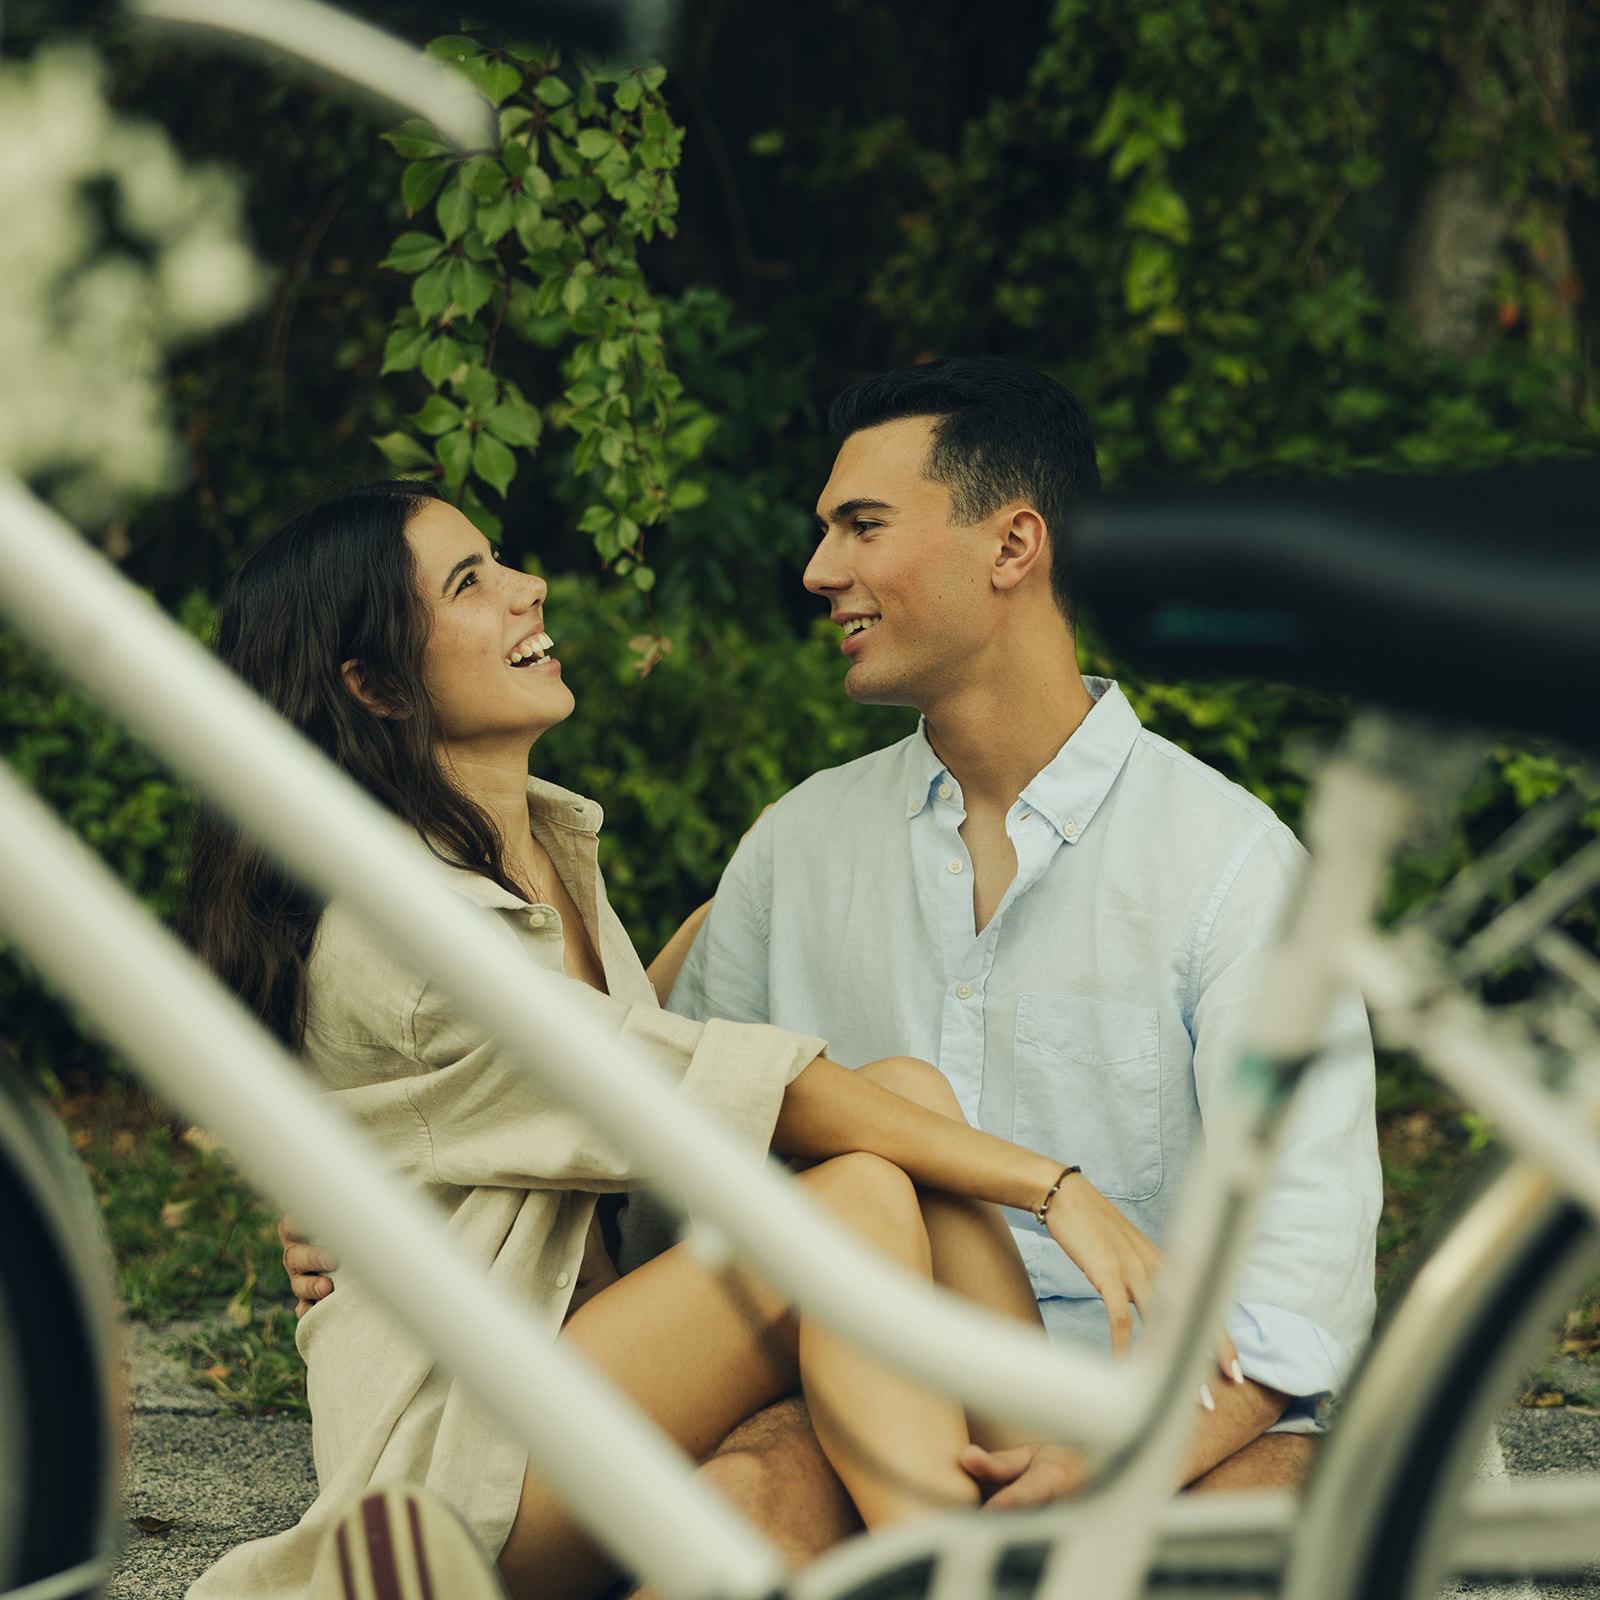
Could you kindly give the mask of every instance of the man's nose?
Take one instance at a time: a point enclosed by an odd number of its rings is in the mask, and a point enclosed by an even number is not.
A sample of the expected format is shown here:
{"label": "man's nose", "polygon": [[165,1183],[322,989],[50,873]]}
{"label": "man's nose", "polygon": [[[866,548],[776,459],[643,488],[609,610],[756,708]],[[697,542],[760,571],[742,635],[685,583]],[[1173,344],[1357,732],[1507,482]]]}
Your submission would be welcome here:
{"label": "man's nose", "polygon": [[817,595],[846,586],[849,580],[842,572],[834,534],[828,533],[823,536],[812,556],[803,574],[803,583],[807,590]]}

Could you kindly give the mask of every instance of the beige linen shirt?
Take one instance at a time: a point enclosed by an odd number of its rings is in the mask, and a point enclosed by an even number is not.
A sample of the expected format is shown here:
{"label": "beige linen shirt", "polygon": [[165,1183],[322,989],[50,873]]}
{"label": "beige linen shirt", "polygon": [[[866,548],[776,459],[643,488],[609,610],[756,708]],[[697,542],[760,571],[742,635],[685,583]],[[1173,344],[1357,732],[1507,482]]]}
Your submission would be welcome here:
{"label": "beige linen shirt", "polygon": [[[438,1199],[462,1248],[485,1264],[492,1280],[531,1300],[555,1338],[575,1284],[597,1195],[638,1185],[629,1159],[504,1059],[495,1041],[462,1016],[447,997],[337,902],[321,918],[309,963],[304,1063],[335,1104],[377,1142],[389,1164]],[[527,1456],[418,1346],[357,1276],[343,1270],[335,1293],[300,1320],[297,1339],[307,1365],[319,1497],[296,1528],[236,1548],[191,1586],[191,1600],[304,1597],[323,1534],[346,1505],[369,1484],[402,1479],[425,1484],[459,1510],[491,1553],[503,1547],[517,1509]],[[539,779],[528,780],[529,823],[579,910],[603,966],[608,996],[574,981],[574,991],[662,1064],[692,1097],[739,1137],[766,1148],[786,1086],[823,1048],[823,1040],[768,1026],[687,1020],[662,1011],[630,940],[606,900],[595,848],[602,810],[593,802]],[[537,965],[562,973],[564,940],[559,914],[550,906],[530,905],[474,873],[451,873],[458,892],[496,914],[502,929]]]}

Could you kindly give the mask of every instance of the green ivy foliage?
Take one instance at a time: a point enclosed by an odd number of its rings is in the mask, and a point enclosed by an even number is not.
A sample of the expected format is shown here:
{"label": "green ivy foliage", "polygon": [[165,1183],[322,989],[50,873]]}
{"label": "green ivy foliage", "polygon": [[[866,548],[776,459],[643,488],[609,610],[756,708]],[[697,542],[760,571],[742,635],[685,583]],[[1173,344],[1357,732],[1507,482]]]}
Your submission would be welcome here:
{"label": "green ivy foliage", "polygon": [[[177,909],[191,809],[190,797],[149,754],[12,634],[0,632],[0,756],[83,838],[154,912],[166,918]],[[102,1054],[64,1007],[40,987],[30,965],[19,953],[0,941],[0,1016],[4,1017],[4,1037],[34,1074],[47,1082],[77,1073],[99,1074]]]}
{"label": "green ivy foliage", "polygon": [[[909,347],[940,351],[999,347],[1052,368],[1094,416],[1106,479],[1214,478],[1242,473],[1435,469],[1595,447],[1600,408],[1573,411],[1581,364],[1565,325],[1573,284],[1551,281],[1547,247],[1563,198],[1600,189],[1590,140],[1562,123],[1537,91],[1532,45],[1514,7],[1489,7],[1469,23],[1430,0],[1360,0],[1335,7],[1219,6],[1199,0],[1057,0],[1048,37],[1021,93],[1003,96],[969,121],[953,154],[900,144],[894,160],[914,175],[920,197],[901,217],[902,243],[876,270],[870,294]],[[1393,213],[1408,200],[1400,166],[1425,153],[1437,163],[1483,161],[1517,221],[1498,293],[1501,333],[1469,357],[1422,351],[1386,294],[1400,243]],[[1478,101],[1497,107],[1491,126],[1464,116],[1454,84],[1471,67]]]}
{"label": "green ivy foliage", "polygon": [[[673,177],[683,138],[662,100],[663,67],[608,71],[585,61],[564,69],[556,50],[530,45],[487,45],[464,34],[434,40],[428,51],[462,69],[499,111],[500,150],[462,158],[430,126],[413,120],[385,137],[407,164],[400,184],[408,214],[420,220],[431,210],[433,229],[409,229],[397,238],[383,265],[412,277],[410,306],[398,314],[384,350],[384,373],[419,371],[434,391],[403,427],[375,440],[395,468],[437,476],[484,532],[498,540],[503,519],[487,508],[485,488],[503,501],[518,469],[518,452],[536,452],[548,425],[577,435],[571,469],[599,480],[579,523],[602,560],[644,592],[656,581],[643,549],[644,531],[705,498],[705,486],[685,471],[703,451],[716,419],[690,400],[667,360],[661,307],[639,267],[638,245],[672,229],[678,199]],[[495,366],[503,338],[563,351],[560,393],[541,404]]]}

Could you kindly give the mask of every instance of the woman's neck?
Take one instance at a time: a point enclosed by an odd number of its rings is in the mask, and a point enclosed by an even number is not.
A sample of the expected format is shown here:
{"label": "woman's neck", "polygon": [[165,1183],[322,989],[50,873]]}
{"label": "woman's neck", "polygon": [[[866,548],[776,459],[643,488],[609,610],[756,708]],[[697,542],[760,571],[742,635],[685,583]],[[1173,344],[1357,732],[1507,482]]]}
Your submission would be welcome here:
{"label": "woman's neck", "polygon": [[523,752],[520,763],[506,758],[489,758],[446,746],[440,751],[443,769],[454,785],[490,819],[500,839],[506,868],[513,880],[528,889],[541,880],[527,810],[527,752]]}

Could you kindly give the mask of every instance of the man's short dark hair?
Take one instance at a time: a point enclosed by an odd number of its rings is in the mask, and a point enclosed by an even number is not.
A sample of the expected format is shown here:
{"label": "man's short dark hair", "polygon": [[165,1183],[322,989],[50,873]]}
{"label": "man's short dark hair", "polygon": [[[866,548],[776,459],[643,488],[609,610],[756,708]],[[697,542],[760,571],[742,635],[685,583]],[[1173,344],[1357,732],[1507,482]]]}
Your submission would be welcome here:
{"label": "man's short dark hair", "polygon": [[924,473],[950,490],[952,517],[958,525],[974,525],[1011,500],[1025,500],[1039,512],[1051,536],[1051,592],[1070,623],[1075,610],[1065,582],[1064,526],[1070,507],[1100,486],[1091,426],[1083,406],[1061,384],[1020,362],[998,357],[948,357],[879,374],[840,393],[829,408],[829,429],[841,440],[861,430],[909,417],[935,418]]}

